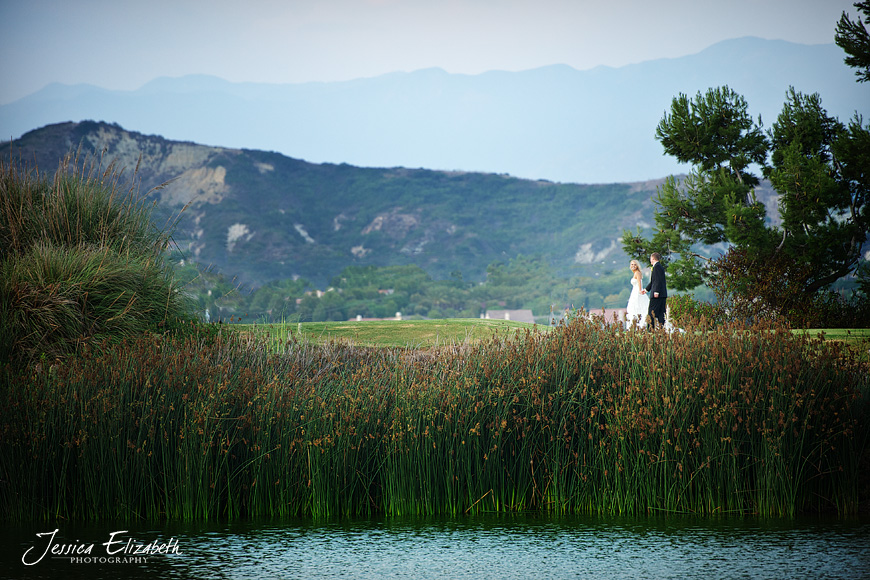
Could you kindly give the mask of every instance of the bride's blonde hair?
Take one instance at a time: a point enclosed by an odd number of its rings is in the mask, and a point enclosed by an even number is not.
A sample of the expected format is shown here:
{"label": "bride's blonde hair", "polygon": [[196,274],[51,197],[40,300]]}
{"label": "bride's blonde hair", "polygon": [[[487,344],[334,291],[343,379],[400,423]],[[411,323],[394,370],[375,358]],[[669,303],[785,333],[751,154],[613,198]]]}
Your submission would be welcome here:
{"label": "bride's blonde hair", "polygon": [[635,265],[633,266],[637,266],[638,270],[641,270],[641,274],[642,272],[640,265],[638,261],[633,259],[633,260],[630,261],[630,266]]}

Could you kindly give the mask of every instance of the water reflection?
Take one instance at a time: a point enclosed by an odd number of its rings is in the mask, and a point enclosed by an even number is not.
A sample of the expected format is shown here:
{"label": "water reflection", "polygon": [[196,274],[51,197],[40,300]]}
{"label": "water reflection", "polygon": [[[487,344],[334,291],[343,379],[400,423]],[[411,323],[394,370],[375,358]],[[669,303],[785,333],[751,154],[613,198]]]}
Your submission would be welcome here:
{"label": "water reflection", "polygon": [[55,526],[6,527],[1,536],[5,567],[1,572],[13,578],[188,578],[241,579],[245,578],[356,579],[409,578],[431,579],[576,578],[870,578],[870,519],[800,519],[796,520],[704,519],[685,517],[632,518],[557,518],[528,515],[509,516],[479,516],[455,519],[425,518],[357,520],[315,524],[309,521],[263,522],[223,525],[171,526],[164,528],[101,525],[86,527],[58,526],[67,541],[103,543],[112,531],[125,530],[138,539],[177,537],[181,554],[150,556],[145,564],[73,564],[67,559],[49,559],[29,568],[21,565],[21,556],[35,541],[36,532],[53,530]]}

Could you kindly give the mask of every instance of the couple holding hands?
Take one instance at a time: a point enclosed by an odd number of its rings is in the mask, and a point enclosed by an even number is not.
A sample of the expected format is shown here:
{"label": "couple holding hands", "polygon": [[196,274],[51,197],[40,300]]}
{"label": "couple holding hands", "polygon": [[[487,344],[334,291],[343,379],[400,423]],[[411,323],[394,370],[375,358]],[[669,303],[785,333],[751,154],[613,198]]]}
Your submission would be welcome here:
{"label": "couple holding hands", "polygon": [[631,281],[632,289],[627,306],[627,323],[629,327],[636,323],[640,325],[646,323],[648,329],[653,329],[657,326],[665,327],[666,300],[667,296],[666,278],[664,267],[660,262],[661,258],[660,253],[654,253],[649,257],[652,268],[650,283],[644,287],[642,283],[643,275],[638,260],[631,260],[630,269],[633,274]]}

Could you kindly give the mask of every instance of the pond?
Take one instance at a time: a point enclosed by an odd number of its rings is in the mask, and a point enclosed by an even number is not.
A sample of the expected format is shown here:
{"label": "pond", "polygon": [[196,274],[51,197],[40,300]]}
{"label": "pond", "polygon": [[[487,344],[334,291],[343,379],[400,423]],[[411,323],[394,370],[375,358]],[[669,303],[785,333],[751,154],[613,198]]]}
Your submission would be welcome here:
{"label": "pond", "polygon": [[88,578],[240,579],[255,578],[314,579],[382,579],[386,578],[445,579],[683,578],[870,578],[870,518],[802,518],[785,520],[746,518],[697,518],[685,516],[633,517],[556,517],[522,514],[455,518],[403,518],[357,519],[332,522],[293,521],[171,526],[41,524],[4,527],[0,534],[3,555],[0,575],[10,578]]}

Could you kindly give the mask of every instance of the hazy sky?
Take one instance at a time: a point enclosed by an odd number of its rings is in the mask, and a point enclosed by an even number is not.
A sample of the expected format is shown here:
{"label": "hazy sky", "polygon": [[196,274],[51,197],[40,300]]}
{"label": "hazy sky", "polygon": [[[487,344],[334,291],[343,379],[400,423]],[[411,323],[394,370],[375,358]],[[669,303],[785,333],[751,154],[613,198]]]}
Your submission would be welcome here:
{"label": "hazy sky", "polygon": [[601,65],[620,66],[652,59],[693,54],[723,39],[751,36],[809,44],[832,43],[836,24],[843,11],[858,16],[851,0],[256,0],[0,0],[0,105],[32,93],[52,82],[68,84],[88,83],[111,89],[132,90],[157,77],[201,73],[219,76],[227,80],[284,83],[343,80],[438,66],[452,73],[474,74],[489,70],[518,71],[561,62],[582,70]]}

